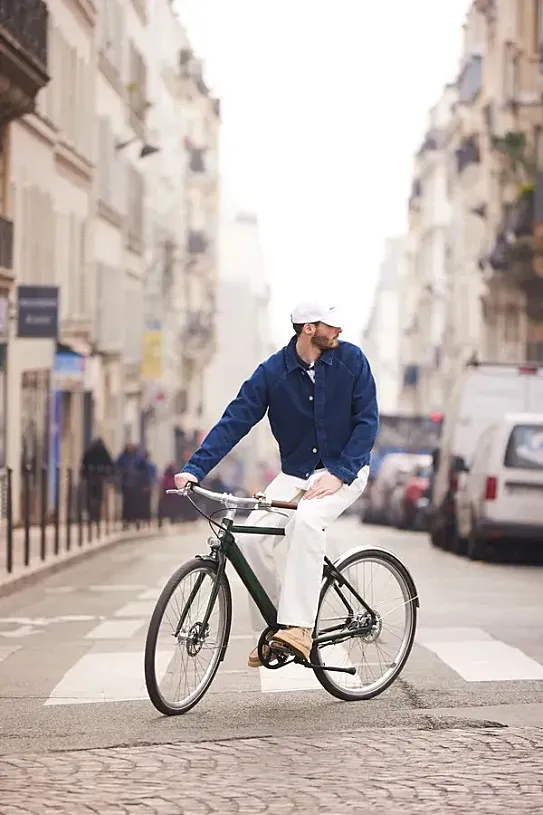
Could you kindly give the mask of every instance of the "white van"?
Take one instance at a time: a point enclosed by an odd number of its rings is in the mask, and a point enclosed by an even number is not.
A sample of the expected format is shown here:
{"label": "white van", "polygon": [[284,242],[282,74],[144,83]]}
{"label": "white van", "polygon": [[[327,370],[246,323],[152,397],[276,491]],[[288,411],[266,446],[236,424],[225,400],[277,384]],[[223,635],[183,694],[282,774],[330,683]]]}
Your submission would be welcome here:
{"label": "white van", "polygon": [[524,413],[520,414],[507,414],[485,430],[479,440],[473,455],[467,462],[467,471],[460,475],[456,499],[456,516],[459,541],[464,544],[469,557],[480,558],[491,542],[506,539],[541,540],[543,545],[543,413]]}
{"label": "white van", "polygon": [[540,412],[543,405],[543,365],[527,364],[474,362],[466,364],[446,404],[439,454],[436,458],[432,492],[432,506],[429,529],[432,543],[457,552],[458,537],[455,520],[456,514],[455,506],[458,476],[463,464],[471,460],[482,436],[490,426],[498,422],[507,414]]}

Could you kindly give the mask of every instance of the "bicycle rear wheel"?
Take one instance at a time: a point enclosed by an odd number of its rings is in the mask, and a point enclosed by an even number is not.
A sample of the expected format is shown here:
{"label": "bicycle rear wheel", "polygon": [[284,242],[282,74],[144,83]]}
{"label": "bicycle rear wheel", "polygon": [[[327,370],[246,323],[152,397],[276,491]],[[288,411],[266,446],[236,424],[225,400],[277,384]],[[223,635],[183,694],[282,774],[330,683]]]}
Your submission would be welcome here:
{"label": "bicycle rear wheel", "polygon": [[[230,587],[226,575],[219,576],[217,563],[212,560],[195,558],[182,566],[174,573],[162,591],[150,621],[145,648],[145,680],[150,700],[158,711],[166,715],[179,715],[187,712],[201,700],[209,687],[224,656],[230,633],[232,613],[232,600]],[[218,593],[205,629],[202,624],[211,594],[219,580]]]}
{"label": "bicycle rear wheel", "polygon": [[[323,666],[313,669],[318,681],[330,694],[344,701],[366,700],[377,696],[392,684],[402,671],[411,651],[415,637],[417,618],[417,598],[413,580],[403,563],[392,553],[377,548],[356,551],[336,568],[348,583],[341,586],[332,574],[322,587],[315,627],[315,638],[329,634],[344,634],[343,642],[327,645],[313,645],[312,663]],[[325,668],[326,663],[332,666],[356,668],[356,675],[328,672]],[[352,590],[353,588],[377,615],[375,625]],[[390,597],[385,597],[385,590],[391,588]]]}

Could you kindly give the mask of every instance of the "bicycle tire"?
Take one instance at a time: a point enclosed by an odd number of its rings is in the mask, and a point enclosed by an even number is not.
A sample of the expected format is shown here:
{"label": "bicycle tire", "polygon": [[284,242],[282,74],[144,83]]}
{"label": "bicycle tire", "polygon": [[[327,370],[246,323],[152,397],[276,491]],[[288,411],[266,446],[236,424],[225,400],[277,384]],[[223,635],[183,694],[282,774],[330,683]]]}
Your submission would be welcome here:
{"label": "bicycle tire", "polygon": [[193,571],[206,571],[216,579],[219,564],[208,558],[194,558],[183,565],[171,576],[160,595],[150,620],[145,646],[144,669],[147,691],[151,702],[160,713],[171,716],[184,714],[194,707],[203,697],[209,688],[224,657],[229,640],[232,618],[232,597],[230,585],[227,576],[223,573],[216,603],[221,601],[221,591],[223,599],[225,619],[222,628],[221,641],[218,645],[213,665],[202,686],[197,693],[186,702],[179,705],[172,705],[165,700],[160,690],[155,668],[155,660],[158,636],[163,616],[169,602],[174,592],[181,582]]}
{"label": "bicycle tire", "polygon": [[[381,560],[393,567],[403,580],[406,590],[409,595],[412,618],[406,647],[392,674],[380,685],[371,691],[367,691],[363,689],[348,691],[341,688],[334,682],[324,668],[320,667],[313,669],[315,676],[323,688],[334,697],[344,701],[362,701],[371,699],[381,694],[397,679],[404,667],[411,652],[415,639],[417,623],[417,612],[416,593],[413,580],[408,570],[401,560],[392,553],[386,550],[369,548],[355,552],[341,564],[340,572],[357,562],[362,562],[366,560]],[[321,589],[317,614],[318,621],[321,608],[328,590],[335,584],[333,576],[327,578]],[[318,646],[313,646],[311,657],[312,663],[322,665],[323,661]]]}

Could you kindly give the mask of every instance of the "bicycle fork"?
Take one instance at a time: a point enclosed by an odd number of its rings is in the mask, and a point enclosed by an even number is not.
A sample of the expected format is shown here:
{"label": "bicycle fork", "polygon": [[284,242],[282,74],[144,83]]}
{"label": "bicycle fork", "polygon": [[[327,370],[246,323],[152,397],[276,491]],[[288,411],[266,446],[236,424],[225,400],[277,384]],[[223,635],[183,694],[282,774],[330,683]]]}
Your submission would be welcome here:
{"label": "bicycle fork", "polygon": [[[209,622],[210,617],[218,597],[221,583],[225,573],[226,561],[225,556],[218,555],[218,568],[214,580],[209,600],[203,617],[200,623],[200,628],[201,636],[203,637]],[[186,619],[189,610],[202,585],[205,578],[205,572],[201,572],[197,578],[194,586],[190,593],[189,597],[182,612],[174,633],[174,637],[178,638]],[[225,643],[221,652],[220,661],[223,662],[226,651],[227,643]]]}

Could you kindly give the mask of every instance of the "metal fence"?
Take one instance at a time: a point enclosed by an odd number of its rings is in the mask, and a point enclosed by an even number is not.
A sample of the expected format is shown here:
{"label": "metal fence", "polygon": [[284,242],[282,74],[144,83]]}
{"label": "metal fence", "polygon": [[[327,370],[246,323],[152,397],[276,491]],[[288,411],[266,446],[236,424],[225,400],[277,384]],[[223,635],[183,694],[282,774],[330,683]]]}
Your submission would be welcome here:
{"label": "metal fence", "polygon": [[31,567],[36,562],[49,560],[72,550],[96,543],[113,534],[136,529],[158,529],[166,522],[179,522],[193,519],[179,502],[175,505],[167,503],[157,485],[136,484],[124,489],[119,478],[102,475],[89,479],[80,478],[78,473],[70,469],[53,469],[43,468],[37,471],[27,468],[22,471],[18,490],[15,495],[13,472],[10,468],[0,471],[0,575]]}

